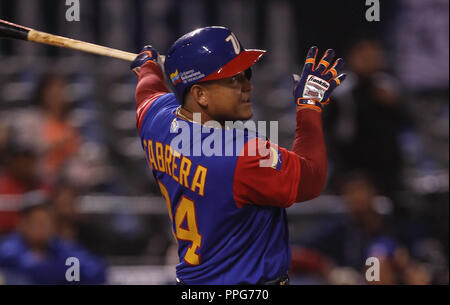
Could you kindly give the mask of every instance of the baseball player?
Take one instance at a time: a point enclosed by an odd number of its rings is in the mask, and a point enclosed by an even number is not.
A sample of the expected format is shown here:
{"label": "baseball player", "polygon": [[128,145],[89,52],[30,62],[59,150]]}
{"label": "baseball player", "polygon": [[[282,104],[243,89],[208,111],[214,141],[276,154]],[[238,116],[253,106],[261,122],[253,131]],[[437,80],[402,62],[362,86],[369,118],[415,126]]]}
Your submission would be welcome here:
{"label": "baseball player", "polygon": [[[313,47],[309,50],[302,75],[294,75],[294,95],[297,126],[292,150],[280,147],[250,131],[226,127],[226,121],[247,120],[253,115],[250,101],[251,85],[251,68],[266,51],[245,49],[233,33],[225,27],[204,27],[182,36],[168,50],[164,64],[165,73],[174,93],[170,93],[164,81],[163,71],[158,63],[158,51],[147,45],[130,66],[139,78],[136,90],[137,125],[148,163],[166,201],[174,235],[177,241],[180,261],[176,268],[177,284],[287,284],[291,258],[286,211],[294,203],[309,200],[320,195],[326,180],[327,167],[321,115],[323,106],[328,103],[330,94],[345,78],[344,74],[338,75],[344,61],[340,58],[333,63],[334,51],[330,49],[317,61],[318,48]],[[182,131],[180,126],[187,126],[194,130],[187,149],[181,149],[172,142]],[[195,154],[196,144],[208,145],[212,143],[224,143],[216,146],[217,155]],[[244,153],[252,147],[257,147],[257,154]],[[226,151],[231,143],[235,150],[233,154]],[[214,119],[216,125],[207,124]],[[194,133],[201,127],[201,134]],[[243,144],[236,143],[243,139]],[[270,153],[259,153],[264,150]]]}

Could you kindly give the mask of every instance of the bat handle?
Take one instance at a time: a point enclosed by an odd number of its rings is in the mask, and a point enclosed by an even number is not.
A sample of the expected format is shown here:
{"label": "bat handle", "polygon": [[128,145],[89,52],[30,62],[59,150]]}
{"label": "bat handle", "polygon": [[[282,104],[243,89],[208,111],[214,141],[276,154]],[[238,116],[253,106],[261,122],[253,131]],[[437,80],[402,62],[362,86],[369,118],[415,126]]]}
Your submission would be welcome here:
{"label": "bat handle", "polygon": [[31,29],[0,19],[0,37],[6,38],[13,39],[27,40],[28,33]]}

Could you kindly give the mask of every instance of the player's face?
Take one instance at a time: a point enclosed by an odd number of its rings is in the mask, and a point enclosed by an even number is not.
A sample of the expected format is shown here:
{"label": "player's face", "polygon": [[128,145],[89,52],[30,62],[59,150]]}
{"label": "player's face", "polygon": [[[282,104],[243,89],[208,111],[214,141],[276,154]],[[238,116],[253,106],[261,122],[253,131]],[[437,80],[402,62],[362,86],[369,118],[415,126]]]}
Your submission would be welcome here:
{"label": "player's face", "polygon": [[229,78],[216,80],[206,83],[208,104],[207,111],[209,116],[213,119],[222,123],[226,121],[247,120],[251,118],[253,114],[250,101],[250,94],[253,87],[243,71],[241,73]]}

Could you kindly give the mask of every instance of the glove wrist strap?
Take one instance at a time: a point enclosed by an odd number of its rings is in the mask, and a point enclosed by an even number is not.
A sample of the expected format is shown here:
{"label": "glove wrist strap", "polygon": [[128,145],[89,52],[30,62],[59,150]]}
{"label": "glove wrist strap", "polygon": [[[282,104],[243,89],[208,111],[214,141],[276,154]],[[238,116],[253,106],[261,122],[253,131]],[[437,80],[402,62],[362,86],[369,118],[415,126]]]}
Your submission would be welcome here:
{"label": "glove wrist strap", "polygon": [[315,110],[316,111],[321,112],[322,110],[322,105],[318,100],[311,98],[305,98],[301,97],[299,98],[298,98],[296,103],[297,105],[297,109],[302,109],[306,108]]}

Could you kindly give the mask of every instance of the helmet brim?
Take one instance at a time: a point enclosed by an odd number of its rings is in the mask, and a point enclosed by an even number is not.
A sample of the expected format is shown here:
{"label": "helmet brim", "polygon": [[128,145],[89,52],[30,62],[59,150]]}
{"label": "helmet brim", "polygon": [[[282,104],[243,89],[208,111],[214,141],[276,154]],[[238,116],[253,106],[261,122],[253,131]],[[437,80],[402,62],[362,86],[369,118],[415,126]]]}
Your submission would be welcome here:
{"label": "helmet brim", "polygon": [[264,50],[251,49],[244,50],[229,62],[222,67],[217,70],[204,78],[200,80],[200,82],[212,80],[222,79],[226,78],[231,77],[239,73],[248,69],[254,64],[263,56],[266,51]]}

